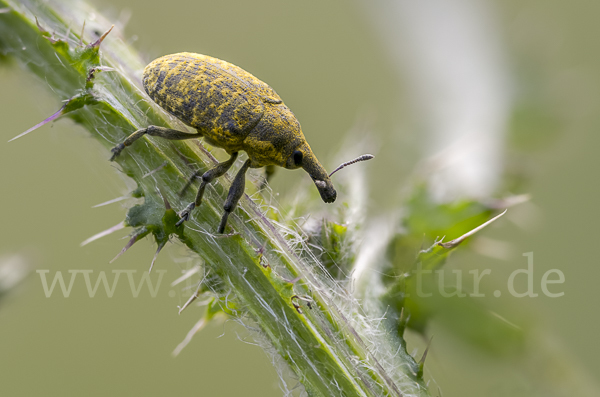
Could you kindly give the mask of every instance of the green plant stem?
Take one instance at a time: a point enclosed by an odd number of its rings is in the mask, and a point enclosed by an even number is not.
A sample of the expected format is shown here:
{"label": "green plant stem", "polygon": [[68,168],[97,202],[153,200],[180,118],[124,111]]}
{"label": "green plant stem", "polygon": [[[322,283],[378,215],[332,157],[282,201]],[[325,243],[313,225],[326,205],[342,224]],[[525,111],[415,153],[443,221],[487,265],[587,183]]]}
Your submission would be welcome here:
{"label": "green plant stem", "polygon": [[[245,195],[230,222],[235,235],[221,236],[214,233],[218,224],[227,187],[217,183],[208,189],[201,211],[196,211],[184,227],[175,228],[176,210],[181,210],[192,200],[193,192],[179,199],[178,192],[194,170],[190,164],[206,169],[217,161],[197,142],[171,142],[144,137],[120,156],[117,161],[124,173],[137,182],[139,195],[144,197],[144,204],[130,209],[125,223],[134,229],[134,241],[151,233],[160,246],[168,242],[169,238],[177,238],[203,259],[210,271],[221,282],[213,292],[223,311],[257,326],[304,386],[309,395],[330,396],[428,395],[422,380],[412,370],[416,365],[408,355],[399,355],[396,363],[382,363],[359,314],[345,305],[351,298],[348,293],[324,276],[323,265],[310,255],[300,256],[295,248],[303,248],[300,237],[294,246],[265,215],[263,210]],[[145,63],[121,37],[117,26],[99,45],[90,45],[100,39],[95,32],[106,32],[111,24],[85,2],[0,0],[0,9],[10,9],[0,14],[0,53],[13,58],[40,78],[65,105],[60,114],[70,118],[85,128],[102,146],[109,157],[108,150],[135,130],[151,124],[181,129],[185,127],[151,103],[141,88],[140,75]],[[313,302],[311,310],[304,304],[299,311],[294,305],[294,295],[310,296]],[[77,34],[85,20],[86,25],[82,38]],[[142,177],[155,170],[149,178]],[[79,28],[68,23],[80,23]],[[232,181],[227,176],[225,186]]]}

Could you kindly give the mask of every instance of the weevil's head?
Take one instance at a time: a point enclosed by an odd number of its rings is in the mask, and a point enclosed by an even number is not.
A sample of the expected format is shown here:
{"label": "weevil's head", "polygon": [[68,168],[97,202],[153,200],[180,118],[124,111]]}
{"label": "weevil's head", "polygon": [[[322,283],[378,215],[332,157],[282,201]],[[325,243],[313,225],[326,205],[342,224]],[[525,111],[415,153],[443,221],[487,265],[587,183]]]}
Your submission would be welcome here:
{"label": "weevil's head", "polygon": [[299,123],[291,111],[285,105],[281,104],[276,106],[269,106],[258,124],[246,139],[246,145],[245,150],[257,166],[273,164],[288,169],[294,169],[303,168],[313,180],[324,202],[331,203],[335,201],[337,194],[327,173],[313,153],[304,136]]}
{"label": "weevil's head", "polygon": [[309,175],[312,179],[320,194],[323,201],[327,203],[332,203],[336,200],[337,194],[335,189],[327,173],[316,157],[307,143],[304,143],[295,149],[288,158],[285,167],[289,169],[303,168]]}

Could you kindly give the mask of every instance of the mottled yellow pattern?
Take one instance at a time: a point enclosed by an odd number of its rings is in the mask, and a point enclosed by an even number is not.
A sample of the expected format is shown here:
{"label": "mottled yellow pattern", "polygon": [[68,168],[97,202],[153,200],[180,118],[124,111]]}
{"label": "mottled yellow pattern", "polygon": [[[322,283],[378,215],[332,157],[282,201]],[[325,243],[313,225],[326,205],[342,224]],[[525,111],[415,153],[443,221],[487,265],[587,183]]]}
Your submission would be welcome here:
{"label": "mottled yellow pattern", "polygon": [[[292,169],[302,167],[314,180],[325,202],[335,201],[335,190],[325,170],[319,162],[306,141],[296,117],[271,87],[244,70],[230,63],[205,55],[190,53],[178,53],[156,59],[145,68],[143,75],[144,88],[150,97],[163,108],[199,132],[208,143],[224,149],[231,154],[243,150],[248,154],[251,168],[274,165]],[[161,134],[168,139],[183,139],[173,131]],[[300,156],[300,162],[294,161],[294,153]]]}
{"label": "mottled yellow pattern", "polygon": [[149,96],[162,107],[187,124],[197,129],[209,142],[230,152],[240,150],[243,140],[264,114],[264,103],[282,103],[281,99],[273,89],[244,70],[230,63],[205,55],[189,53],[182,53],[169,55],[156,59],[145,68],[143,76],[144,87]]}

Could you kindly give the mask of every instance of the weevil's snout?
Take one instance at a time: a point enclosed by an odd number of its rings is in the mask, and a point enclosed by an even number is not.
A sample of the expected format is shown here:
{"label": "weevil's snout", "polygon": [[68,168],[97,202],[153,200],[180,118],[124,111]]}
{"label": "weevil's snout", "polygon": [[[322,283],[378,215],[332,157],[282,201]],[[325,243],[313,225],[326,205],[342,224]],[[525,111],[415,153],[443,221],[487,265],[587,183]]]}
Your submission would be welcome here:
{"label": "weevil's snout", "polygon": [[[323,201],[327,203],[333,203],[336,199],[337,193],[327,173],[308,146],[295,151],[292,157],[297,155],[297,159],[296,165],[301,167],[309,174],[318,190]],[[297,154],[301,152],[301,156]]]}
{"label": "weevil's snout", "polygon": [[326,181],[313,178],[313,180],[321,196],[322,200],[326,203],[333,203],[336,199],[337,193],[331,182],[328,177]]}

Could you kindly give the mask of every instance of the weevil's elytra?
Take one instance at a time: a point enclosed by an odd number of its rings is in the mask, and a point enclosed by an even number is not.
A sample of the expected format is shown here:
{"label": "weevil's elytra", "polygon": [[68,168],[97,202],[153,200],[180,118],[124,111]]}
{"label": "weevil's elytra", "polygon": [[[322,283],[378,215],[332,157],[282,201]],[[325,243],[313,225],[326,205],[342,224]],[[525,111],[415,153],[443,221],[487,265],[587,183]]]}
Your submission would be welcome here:
{"label": "weevil's elytra", "polygon": [[145,68],[143,78],[144,88],[150,97],[162,107],[188,125],[199,130],[210,143],[223,148],[230,153],[242,150],[242,144],[249,132],[260,120],[265,112],[263,97],[272,97],[282,103],[280,98],[271,88],[240,68],[214,58],[201,55],[184,53],[165,56],[154,61]]}
{"label": "weevil's elytra", "polygon": [[280,166],[289,169],[303,168],[312,178],[323,200],[328,203],[335,202],[336,192],[327,173],[313,153],[303,134],[298,120],[272,88],[249,73],[230,63],[208,56],[191,53],[181,53],[164,56],[155,60],[146,67],[143,74],[144,89],[155,102],[189,126],[197,130],[196,134],[189,133],[156,126],[151,126],[133,133],[122,143],[113,148],[113,160],[126,147],[145,134],[175,140],[191,139],[203,137],[210,144],[222,148],[231,155],[230,159],[205,172],[195,201],[181,212],[179,224],[188,219],[191,211],[200,204],[206,184],[223,175],[233,164],[239,151],[245,151],[249,157],[236,176],[224,206],[225,211],[218,232],[224,232],[228,216],[233,210],[244,191],[245,181],[244,175],[248,168]]}

